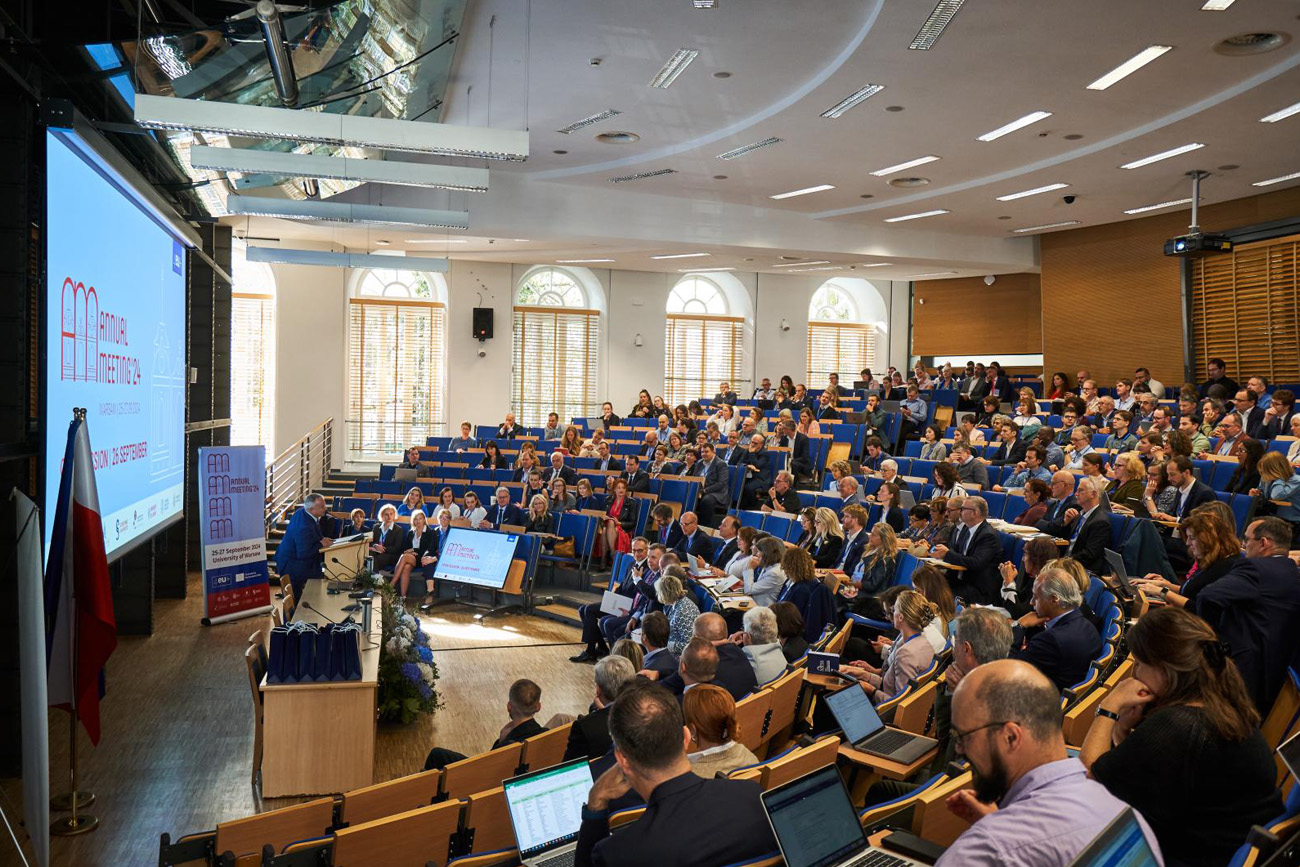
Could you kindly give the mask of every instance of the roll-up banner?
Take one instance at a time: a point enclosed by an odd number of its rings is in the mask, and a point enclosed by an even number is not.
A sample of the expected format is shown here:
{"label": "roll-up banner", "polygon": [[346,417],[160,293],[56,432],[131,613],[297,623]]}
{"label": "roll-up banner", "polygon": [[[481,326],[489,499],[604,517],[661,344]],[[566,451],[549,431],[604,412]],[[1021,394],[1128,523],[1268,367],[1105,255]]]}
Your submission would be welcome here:
{"label": "roll-up banner", "polygon": [[199,449],[199,494],[206,624],[266,613],[271,610],[265,535],[265,447],[259,446],[204,447]]}

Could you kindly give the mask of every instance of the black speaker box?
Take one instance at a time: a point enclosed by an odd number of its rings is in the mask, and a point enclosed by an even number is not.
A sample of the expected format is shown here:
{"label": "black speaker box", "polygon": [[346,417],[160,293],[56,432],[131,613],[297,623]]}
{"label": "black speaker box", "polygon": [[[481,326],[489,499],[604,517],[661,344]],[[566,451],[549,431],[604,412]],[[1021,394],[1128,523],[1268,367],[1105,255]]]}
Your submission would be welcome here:
{"label": "black speaker box", "polygon": [[477,307],[473,309],[472,325],[473,337],[480,340],[491,339],[493,335],[493,308]]}

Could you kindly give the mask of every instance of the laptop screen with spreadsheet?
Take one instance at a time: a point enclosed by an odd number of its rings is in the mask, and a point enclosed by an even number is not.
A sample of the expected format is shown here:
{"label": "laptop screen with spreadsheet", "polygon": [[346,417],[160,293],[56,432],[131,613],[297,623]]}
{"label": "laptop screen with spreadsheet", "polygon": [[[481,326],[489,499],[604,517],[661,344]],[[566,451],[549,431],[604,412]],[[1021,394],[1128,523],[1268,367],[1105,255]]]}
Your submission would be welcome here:
{"label": "laptop screen with spreadsheet", "polygon": [[586,760],[582,759],[504,781],[503,787],[521,858],[536,854],[576,839],[581,823],[581,811],[593,783],[590,767]]}

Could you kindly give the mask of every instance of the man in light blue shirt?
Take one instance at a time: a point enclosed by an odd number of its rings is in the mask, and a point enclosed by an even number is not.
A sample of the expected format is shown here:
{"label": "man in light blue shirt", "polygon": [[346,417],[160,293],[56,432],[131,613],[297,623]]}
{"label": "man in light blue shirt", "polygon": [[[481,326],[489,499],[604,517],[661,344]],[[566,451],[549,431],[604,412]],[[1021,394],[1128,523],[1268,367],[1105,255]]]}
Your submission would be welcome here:
{"label": "man in light blue shirt", "polygon": [[[970,760],[975,788],[960,790],[945,802],[953,814],[972,823],[938,860],[937,867],[1066,867],[1127,805],[1090,778],[1079,759],[1067,757],[1063,735],[1059,693],[1049,680],[1032,666],[1016,660],[999,660],[981,665],[963,677],[953,697],[951,731],[957,753]],[[1136,817],[1159,864],[1163,864],[1158,844],[1143,816]]]}
{"label": "man in light blue shirt", "polygon": [[1032,445],[1026,449],[1024,461],[1017,465],[1017,472],[1007,478],[1003,485],[994,486],[994,491],[1023,488],[1029,479],[1036,478],[1050,484],[1052,473],[1043,466],[1043,449],[1038,445]]}

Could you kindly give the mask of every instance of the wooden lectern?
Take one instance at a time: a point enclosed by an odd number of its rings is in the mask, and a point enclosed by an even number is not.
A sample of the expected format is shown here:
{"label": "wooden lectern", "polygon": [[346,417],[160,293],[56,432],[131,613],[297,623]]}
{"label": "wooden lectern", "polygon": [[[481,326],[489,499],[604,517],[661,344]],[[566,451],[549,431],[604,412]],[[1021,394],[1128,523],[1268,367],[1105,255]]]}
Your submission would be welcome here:
{"label": "wooden lectern", "polygon": [[363,569],[369,552],[370,536],[363,539],[351,542],[337,542],[330,546],[320,548],[324,558],[325,574],[334,580],[350,581]]}

